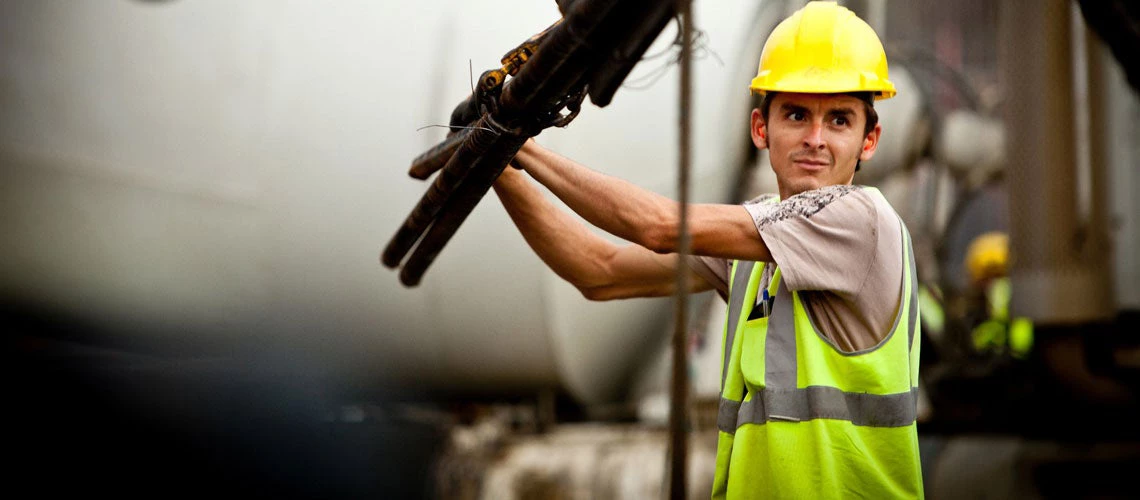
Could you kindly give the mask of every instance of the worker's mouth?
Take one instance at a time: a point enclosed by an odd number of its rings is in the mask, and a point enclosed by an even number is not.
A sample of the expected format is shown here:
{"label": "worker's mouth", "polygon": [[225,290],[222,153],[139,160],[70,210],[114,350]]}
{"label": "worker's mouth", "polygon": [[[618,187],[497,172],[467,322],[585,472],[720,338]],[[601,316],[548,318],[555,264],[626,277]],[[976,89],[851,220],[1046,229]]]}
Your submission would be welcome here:
{"label": "worker's mouth", "polygon": [[800,159],[793,159],[793,163],[800,168],[811,171],[817,171],[822,170],[830,166],[830,162],[820,159],[812,159],[802,158]]}

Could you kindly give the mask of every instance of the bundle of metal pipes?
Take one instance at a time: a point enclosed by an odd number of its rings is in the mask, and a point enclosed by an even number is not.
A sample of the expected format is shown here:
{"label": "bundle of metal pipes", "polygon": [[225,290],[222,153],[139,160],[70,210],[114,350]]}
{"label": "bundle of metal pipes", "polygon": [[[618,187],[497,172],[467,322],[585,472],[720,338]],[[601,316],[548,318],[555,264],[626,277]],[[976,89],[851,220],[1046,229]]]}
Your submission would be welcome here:
{"label": "bundle of metal pipes", "polygon": [[446,140],[415,159],[408,175],[425,180],[438,170],[439,174],[385,248],[380,261],[389,268],[401,268],[399,277],[404,286],[416,286],[436,257],[528,138],[551,126],[566,126],[576,115],[587,94],[599,108],[608,105],[629,72],[676,13],[674,3],[649,0],[578,0],[560,3],[564,18],[507,53],[502,60],[503,66],[483,73],[473,94],[456,107],[451,118],[452,131]]}

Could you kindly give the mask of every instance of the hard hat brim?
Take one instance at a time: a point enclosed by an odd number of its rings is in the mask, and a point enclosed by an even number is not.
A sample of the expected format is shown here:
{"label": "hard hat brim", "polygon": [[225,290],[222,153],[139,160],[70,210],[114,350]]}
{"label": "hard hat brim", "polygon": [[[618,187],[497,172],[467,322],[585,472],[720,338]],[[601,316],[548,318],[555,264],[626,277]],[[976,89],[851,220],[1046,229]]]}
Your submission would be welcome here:
{"label": "hard hat brim", "polygon": [[875,100],[884,100],[895,96],[897,92],[893,83],[877,76],[854,71],[837,71],[820,68],[809,68],[783,75],[775,82],[767,72],[761,72],[751,82],[750,89],[753,94],[760,95],[770,92],[779,92],[821,94],[841,94],[859,92],[872,92]]}

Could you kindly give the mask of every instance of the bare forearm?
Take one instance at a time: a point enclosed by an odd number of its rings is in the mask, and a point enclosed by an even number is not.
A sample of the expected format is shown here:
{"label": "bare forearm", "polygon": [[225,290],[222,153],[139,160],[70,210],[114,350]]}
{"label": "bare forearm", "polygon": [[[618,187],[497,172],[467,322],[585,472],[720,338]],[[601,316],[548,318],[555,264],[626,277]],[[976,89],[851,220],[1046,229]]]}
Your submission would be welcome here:
{"label": "bare forearm", "polygon": [[[667,296],[675,291],[676,256],[657,254],[637,245],[618,246],[596,235],[577,219],[555,206],[519,171],[508,169],[498,180],[494,187],[508,213],[532,249],[555,273],[575,286],[589,299],[604,300],[634,297]],[[710,285],[696,274],[691,273],[689,289],[694,292],[708,289]]]}
{"label": "bare forearm", "polygon": [[[618,178],[599,173],[543,148],[529,140],[514,160],[583,218],[601,229],[658,253],[677,253],[680,243],[680,216],[677,202]],[[769,250],[759,236],[750,215],[740,205],[708,204],[692,204],[689,211],[689,230],[692,237],[691,251],[695,254],[733,259],[772,261]]]}
{"label": "bare forearm", "polygon": [[580,288],[596,286],[605,281],[602,271],[597,268],[617,247],[592,233],[585,226],[549,202],[538,189],[527,180],[522,172],[508,168],[493,186],[512,220],[536,254],[558,275]]}
{"label": "bare forearm", "polygon": [[675,238],[678,207],[676,202],[651,191],[641,188],[621,179],[594,171],[530,142],[520,152],[515,159],[525,170],[546,187],[575,212],[592,224],[614,235],[658,251],[669,251],[660,247]]}

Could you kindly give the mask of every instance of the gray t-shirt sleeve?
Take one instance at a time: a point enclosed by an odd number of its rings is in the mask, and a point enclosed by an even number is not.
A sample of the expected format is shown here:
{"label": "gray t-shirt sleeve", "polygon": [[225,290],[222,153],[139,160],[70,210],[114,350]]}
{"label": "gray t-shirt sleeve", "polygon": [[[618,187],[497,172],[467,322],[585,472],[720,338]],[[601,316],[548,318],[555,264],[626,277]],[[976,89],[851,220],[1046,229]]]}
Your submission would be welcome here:
{"label": "gray t-shirt sleeve", "polygon": [[790,289],[800,291],[805,306],[819,332],[841,351],[854,352],[878,345],[889,333],[899,311],[903,271],[902,227],[896,213],[882,197],[856,186],[842,185],[806,192],[774,205],[745,205],[754,220],[758,231],[780,268],[784,281]]}
{"label": "gray t-shirt sleeve", "polygon": [[694,255],[690,255],[687,260],[688,266],[695,272],[713,286],[713,287],[723,299],[727,300],[729,292],[729,276],[731,263],[726,259],[714,257]]}
{"label": "gray t-shirt sleeve", "polygon": [[[688,264],[696,273],[709,282],[722,298],[727,301],[730,291],[731,260],[717,257],[693,255],[689,257]],[[752,215],[754,221],[760,211],[776,207],[777,196],[773,194],[764,194],[743,203],[743,207]]]}
{"label": "gray t-shirt sleeve", "polygon": [[774,205],[746,204],[761,236],[781,270],[784,281],[791,290],[808,290],[829,291],[849,300],[858,294],[869,274],[876,255],[878,219],[874,202],[869,195],[854,185],[836,185],[802,193]]}

